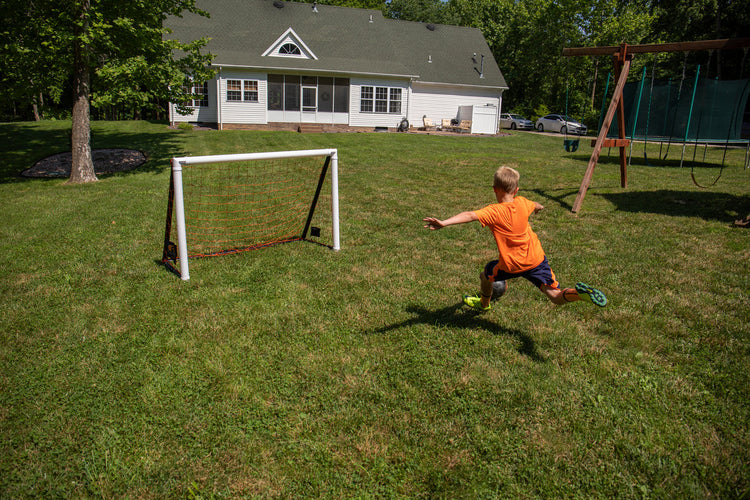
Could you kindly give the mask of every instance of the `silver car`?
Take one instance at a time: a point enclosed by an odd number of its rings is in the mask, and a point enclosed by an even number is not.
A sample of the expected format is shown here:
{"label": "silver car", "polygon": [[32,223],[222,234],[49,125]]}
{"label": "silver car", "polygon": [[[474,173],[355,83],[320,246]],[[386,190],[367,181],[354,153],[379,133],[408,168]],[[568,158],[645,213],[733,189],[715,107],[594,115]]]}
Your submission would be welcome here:
{"label": "silver car", "polygon": [[508,113],[504,113],[500,115],[500,124],[501,128],[508,128],[512,130],[518,129],[523,130],[534,130],[534,123],[531,121],[519,115],[515,114]]}
{"label": "silver car", "polygon": [[568,133],[582,135],[586,135],[587,131],[587,127],[573,120],[568,119],[566,120],[563,115],[555,114],[550,114],[540,118],[536,122],[536,129],[540,132],[558,132],[564,134]]}

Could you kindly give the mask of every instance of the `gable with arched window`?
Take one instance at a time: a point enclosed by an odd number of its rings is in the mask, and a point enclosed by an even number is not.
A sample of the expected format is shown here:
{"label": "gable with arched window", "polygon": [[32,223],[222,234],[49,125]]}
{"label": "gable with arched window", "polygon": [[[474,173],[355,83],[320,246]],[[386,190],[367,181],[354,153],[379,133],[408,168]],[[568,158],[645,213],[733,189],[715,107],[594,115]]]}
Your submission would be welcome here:
{"label": "gable with arched window", "polygon": [[317,56],[312,51],[290,26],[272,45],[270,45],[262,55],[265,57],[285,57],[318,60]]}

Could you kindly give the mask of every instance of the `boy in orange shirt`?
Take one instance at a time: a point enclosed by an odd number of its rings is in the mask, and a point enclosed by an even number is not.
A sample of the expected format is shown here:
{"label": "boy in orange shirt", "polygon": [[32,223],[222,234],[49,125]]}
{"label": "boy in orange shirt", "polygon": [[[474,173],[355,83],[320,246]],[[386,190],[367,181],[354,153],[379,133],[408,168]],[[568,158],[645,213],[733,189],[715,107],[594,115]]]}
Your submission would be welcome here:
{"label": "boy in orange shirt", "polygon": [[498,202],[476,211],[466,211],[444,220],[428,217],[424,218],[425,228],[436,230],[452,225],[476,221],[491,229],[499,252],[499,258],[488,263],[480,275],[481,297],[466,295],[463,299],[467,306],[483,311],[489,310],[494,281],[523,277],[535,285],[556,305],[585,299],[603,308],[607,302],[606,296],[600,290],[579,282],[575,288],[560,288],[550,267],[539,240],[528,223],[529,216],[538,212],[545,207],[518,195],[520,174],[513,168],[502,166],[495,173],[493,187]]}

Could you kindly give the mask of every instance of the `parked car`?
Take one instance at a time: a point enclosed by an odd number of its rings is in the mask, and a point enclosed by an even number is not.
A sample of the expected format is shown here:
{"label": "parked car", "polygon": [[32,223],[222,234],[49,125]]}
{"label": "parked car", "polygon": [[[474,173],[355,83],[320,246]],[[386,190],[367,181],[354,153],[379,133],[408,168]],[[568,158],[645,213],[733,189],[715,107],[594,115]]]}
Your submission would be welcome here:
{"label": "parked car", "polygon": [[513,130],[517,129],[524,130],[534,130],[534,123],[531,121],[519,115],[515,114],[508,113],[504,113],[500,115],[500,124],[501,128],[508,128]]}
{"label": "parked car", "polygon": [[582,135],[586,135],[587,131],[587,127],[573,120],[569,119],[566,120],[563,115],[555,114],[550,114],[540,118],[536,122],[536,129],[540,132],[558,132],[564,134],[566,133]]}

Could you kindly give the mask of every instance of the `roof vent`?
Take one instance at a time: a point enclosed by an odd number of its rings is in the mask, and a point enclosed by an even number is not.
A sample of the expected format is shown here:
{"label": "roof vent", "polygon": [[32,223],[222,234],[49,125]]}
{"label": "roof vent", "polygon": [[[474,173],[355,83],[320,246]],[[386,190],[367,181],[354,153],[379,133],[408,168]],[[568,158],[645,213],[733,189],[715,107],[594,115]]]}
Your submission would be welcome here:
{"label": "roof vent", "polygon": [[284,3],[280,0],[275,0],[273,3],[274,7],[281,9],[284,7]]}
{"label": "roof vent", "polygon": [[317,2],[315,1],[313,2],[312,11],[315,13],[319,12],[318,11],[317,6]]}
{"label": "roof vent", "polygon": [[369,23],[373,23],[374,22],[373,20],[373,16],[371,13],[369,16]]}
{"label": "roof vent", "polygon": [[427,24],[426,27],[429,31],[435,31],[436,29],[436,25],[431,23],[429,24]]}

